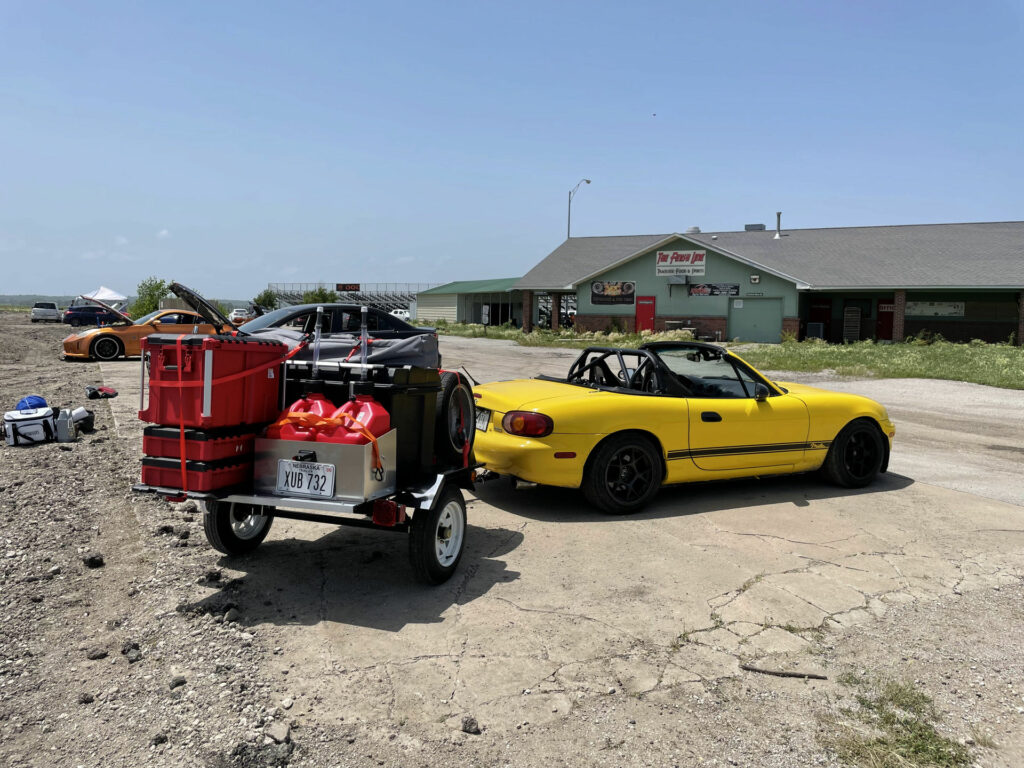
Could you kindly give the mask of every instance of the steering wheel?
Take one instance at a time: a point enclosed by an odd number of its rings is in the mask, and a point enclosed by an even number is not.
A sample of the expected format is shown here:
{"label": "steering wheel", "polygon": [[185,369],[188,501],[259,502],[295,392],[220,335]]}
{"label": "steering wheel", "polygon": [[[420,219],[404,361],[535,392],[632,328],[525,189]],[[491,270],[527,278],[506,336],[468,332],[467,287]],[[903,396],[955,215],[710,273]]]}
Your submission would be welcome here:
{"label": "steering wheel", "polygon": [[638,391],[656,394],[662,391],[659,386],[658,377],[650,360],[644,360],[633,373],[628,384],[629,388]]}

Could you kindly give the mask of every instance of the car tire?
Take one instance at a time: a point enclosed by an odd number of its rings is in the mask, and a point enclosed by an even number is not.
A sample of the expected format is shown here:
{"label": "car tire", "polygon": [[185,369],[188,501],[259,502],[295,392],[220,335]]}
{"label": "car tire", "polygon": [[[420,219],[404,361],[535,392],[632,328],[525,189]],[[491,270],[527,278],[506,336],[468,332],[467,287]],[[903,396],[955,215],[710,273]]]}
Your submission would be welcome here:
{"label": "car tire", "polygon": [[80,327],[81,323],[79,319],[77,318],[72,318],[69,322],[69,324],[73,327]]}
{"label": "car tire", "polygon": [[101,361],[108,361],[115,360],[123,354],[124,348],[120,340],[112,336],[107,335],[96,338],[93,342],[90,349],[90,355],[94,358]]}
{"label": "car tire", "polygon": [[830,481],[842,487],[851,488],[865,487],[875,479],[882,467],[885,457],[885,445],[883,436],[877,425],[869,419],[857,419],[846,425],[832,442],[822,468],[825,475]]}
{"label": "car tire", "polygon": [[621,435],[611,437],[602,442],[591,455],[585,468],[582,489],[588,501],[603,512],[616,515],[630,514],[640,510],[652,500],[660,488],[663,475],[662,460],[651,441],[640,435]]}
{"label": "car tire", "polygon": [[437,394],[435,429],[435,452],[438,462],[443,466],[462,466],[467,448],[471,451],[475,436],[475,425],[474,402],[471,388],[465,379],[453,372],[448,371],[441,375],[441,391]]}
{"label": "car tire", "polygon": [[456,570],[464,549],[466,529],[466,505],[462,494],[458,487],[448,486],[431,509],[419,509],[414,512],[410,529],[409,548],[409,557],[414,575],[419,582],[436,585],[447,581]]}
{"label": "car tire", "polygon": [[273,523],[273,507],[260,507],[256,505],[211,500],[204,503],[204,532],[208,541],[213,548],[226,555],[241,555],[253,551],[264,541]]}

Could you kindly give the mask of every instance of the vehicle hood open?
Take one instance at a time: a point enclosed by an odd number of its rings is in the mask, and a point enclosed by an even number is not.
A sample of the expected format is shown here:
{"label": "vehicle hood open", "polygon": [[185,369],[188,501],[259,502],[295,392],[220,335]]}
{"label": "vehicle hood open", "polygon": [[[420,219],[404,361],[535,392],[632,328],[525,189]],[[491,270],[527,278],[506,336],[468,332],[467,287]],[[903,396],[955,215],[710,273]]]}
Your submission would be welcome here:
{"label": "vehicle hood open", "polygon": [[223,333],[236,330],[236,326],[215,306],[198,293],[183,285],[172,281],[169,286],[171,292],[202,316],[205,320],[216,328],[219,333]]}
{"label": "vehicle hood open", "polygon": [[81,295],[77,298],[92,304],[97,305],[106,310],[118,316],[118,322],[124,322],[131,325],[134,321],[131,317],[122,311],[95,298],[85,295]]}

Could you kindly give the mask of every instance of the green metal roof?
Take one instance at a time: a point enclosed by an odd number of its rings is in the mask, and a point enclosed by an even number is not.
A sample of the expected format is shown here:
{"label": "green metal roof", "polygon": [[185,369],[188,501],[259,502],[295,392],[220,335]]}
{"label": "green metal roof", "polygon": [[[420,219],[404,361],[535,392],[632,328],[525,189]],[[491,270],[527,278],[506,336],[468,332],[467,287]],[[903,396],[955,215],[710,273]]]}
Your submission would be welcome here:
{"label": "green metal roof", "polygon": [[458,281],[439,286],[420,292],[420,295],[429,294],[460,294],[505,292],[511,288],[521,279],[517,277],[497,279],[469,281]]}

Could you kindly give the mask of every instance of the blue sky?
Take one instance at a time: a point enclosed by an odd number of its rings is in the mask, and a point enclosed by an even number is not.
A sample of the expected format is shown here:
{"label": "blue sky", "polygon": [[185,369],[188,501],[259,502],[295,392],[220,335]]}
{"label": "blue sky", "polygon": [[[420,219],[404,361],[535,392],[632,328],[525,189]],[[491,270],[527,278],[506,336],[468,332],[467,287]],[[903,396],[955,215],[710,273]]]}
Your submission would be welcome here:
{"label": "blue sky", "polygon": [[179,280],[212,297],[249,298],[271,282],[438,282],[522,275],[565,239],[567,190],[589,177],[573,201],[574,236],[742,229],[744,223],[773,223],[777,209],[788,228],[1024,219],[1024,7],[1018,2],[537,2],[45,3],[0,1],[0,293],[77,293],[105,284],[128,294],[147,275]]}

